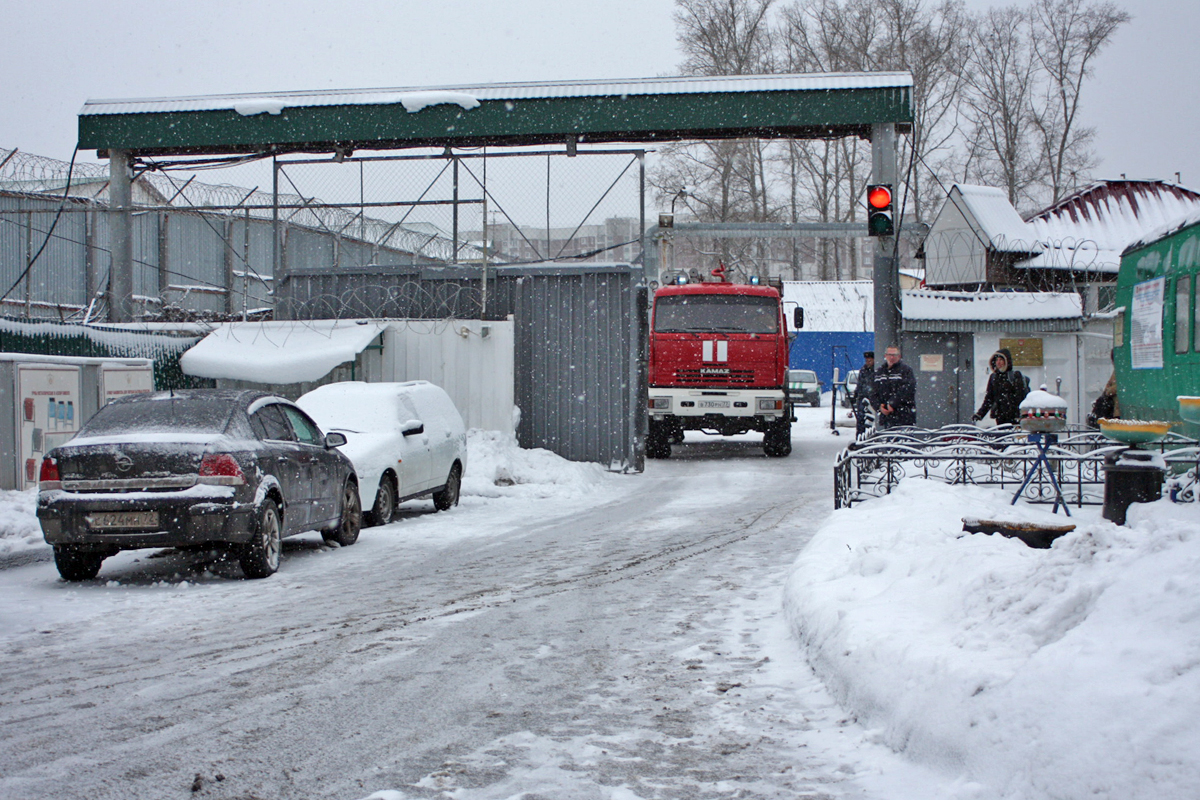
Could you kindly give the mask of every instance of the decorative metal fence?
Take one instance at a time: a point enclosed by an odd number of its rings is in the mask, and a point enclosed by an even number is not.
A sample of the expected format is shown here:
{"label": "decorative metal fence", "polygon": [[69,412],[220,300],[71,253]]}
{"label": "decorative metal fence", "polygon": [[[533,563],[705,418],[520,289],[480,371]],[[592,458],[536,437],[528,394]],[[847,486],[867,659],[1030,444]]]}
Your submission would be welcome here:
{"label": "decorative metal fence", "polygon": [[[889,494],[902,479],[916,477],[942,481],[949,484],[975,485],[1011,490],[1014,495],[1038,460],[1038,448],[1024,431],[1012,426],[983,429],[968,425],[952,425],[937,429],[897,428],[876,432],[854,442],[839,455],[834,470],[835,508],[849,507],[864,500]],[[1046,455],[1067,503],[1077,507],[1103,504],[1106,456],[1127,449],[1094,430],[1074,427],[1058,433],[1058,442],[1047,448]],[[1197,464],[1200,457],[1200,442],[1172,433],[1162,441],[1148,447],[1161,453],[1170,477],[1168,489],[1173,498],[1189,502],[1197,499]],[[1053,504],[1058,497],[1043,467],[1021,492],[1020,499],[1030,503]]]}

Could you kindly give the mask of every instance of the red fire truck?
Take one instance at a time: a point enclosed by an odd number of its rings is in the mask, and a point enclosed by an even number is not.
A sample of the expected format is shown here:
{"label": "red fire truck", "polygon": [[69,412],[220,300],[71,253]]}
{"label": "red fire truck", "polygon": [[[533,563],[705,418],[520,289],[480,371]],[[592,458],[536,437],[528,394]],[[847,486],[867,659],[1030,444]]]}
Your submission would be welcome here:
{"label": "red fire truck", "polygon": [[[794,411],[787,390],[789,339],[780,290],[769,285],[727,283],[722,269],[717,269],[711,281],[666,286],[655,292],[649,346],[649,426],[645,454],[651,458],[668,458],[673,444],[682,443],[685,430],[700,430],[710,434],[728,436],[754,431],[762,431],[764,452],[777,458],[791,453],[790,429]],[[800,325],[798,309],[796,327]]]}

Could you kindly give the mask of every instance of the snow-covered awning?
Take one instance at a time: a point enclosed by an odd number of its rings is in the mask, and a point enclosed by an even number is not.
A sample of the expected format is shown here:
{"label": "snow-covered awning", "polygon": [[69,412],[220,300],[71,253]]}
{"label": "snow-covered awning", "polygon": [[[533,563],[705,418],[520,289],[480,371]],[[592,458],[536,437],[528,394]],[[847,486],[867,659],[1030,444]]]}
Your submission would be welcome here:
{"label": "snow-covered awning", "polygon": [[1079,330],[1083,315],[1081,299],[1076,293],[1034,292],[984,292],[911,291],[902,293],[902,316],[906,330],[1034,330]]}
{"label": "snow-covered awning", "polygon": [[244,115],[263,113],[276,114],[287,108],[384,104],[403,104],[411,114],[430,104],[451,103],[467,108],[477,106],[480,101],[597,97],[622,97],[661,94],[706,94],[710,93],[807,91],[822,92],[850,89],[912,88],[913,78],[909,72],[871,72],[867,73],[830,73],[667,77],[636,79],[532,82],[353,90],[327,90],[131,99],[88,99],[80,112],[82,116],[233,109]]}
{"label": "snow-covered awning", "polygon": [[180,357],[181,368],[185,374],[203,378],[239,380],[264,384],[287,384],[320,380],[340,364],[351,361],[379,335],[386,325],[377,321],[318,320],[314,321],[279,321],[223,323]]}

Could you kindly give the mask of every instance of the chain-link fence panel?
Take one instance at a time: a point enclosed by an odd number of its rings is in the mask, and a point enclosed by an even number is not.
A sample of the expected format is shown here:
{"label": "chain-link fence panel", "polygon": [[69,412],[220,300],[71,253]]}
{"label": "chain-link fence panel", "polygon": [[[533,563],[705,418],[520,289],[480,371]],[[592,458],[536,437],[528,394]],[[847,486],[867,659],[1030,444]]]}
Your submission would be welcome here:
{"label": "chain-link fence panel", "polygon": [[[134,303],[139,319],[164,320],[261,318],[275,313],[280,283],[292,274],[340,276],[319,301],[332,317],[376,307],[380,310],[423,308],[427,313],[458,313],[483,306],[482,287],[459,289],[468,296],[430,300],[410,291],[398,291],[393,277],[371,280],[369,272],[388,267],[464,265],[474,268],[558,260],[635,262],[641,260],[644,223],[644,152],[639,150],[479,150],[327,158],[229,159],[206,162],[139,161],[134,163],[132,234]],[[105,318],[111,262],[107,166],[58,161],[0,149],[0,291],[6,290],[0,309],[13,315],[95,320]],[[307,298],[304,316],[317,307]]]}

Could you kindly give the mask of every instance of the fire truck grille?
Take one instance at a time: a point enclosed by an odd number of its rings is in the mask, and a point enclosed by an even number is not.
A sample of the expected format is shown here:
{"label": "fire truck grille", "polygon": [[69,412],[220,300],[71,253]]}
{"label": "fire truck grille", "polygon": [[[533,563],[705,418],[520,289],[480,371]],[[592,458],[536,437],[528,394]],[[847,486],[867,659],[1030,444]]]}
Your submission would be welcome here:
{"label": "fire truck grille", "polygon": [[680,369],[675,372],[675,381],[706,385],[750,385],[754,383],[754,371],[750,369],[732,369],[715,372],[703,369]]}

